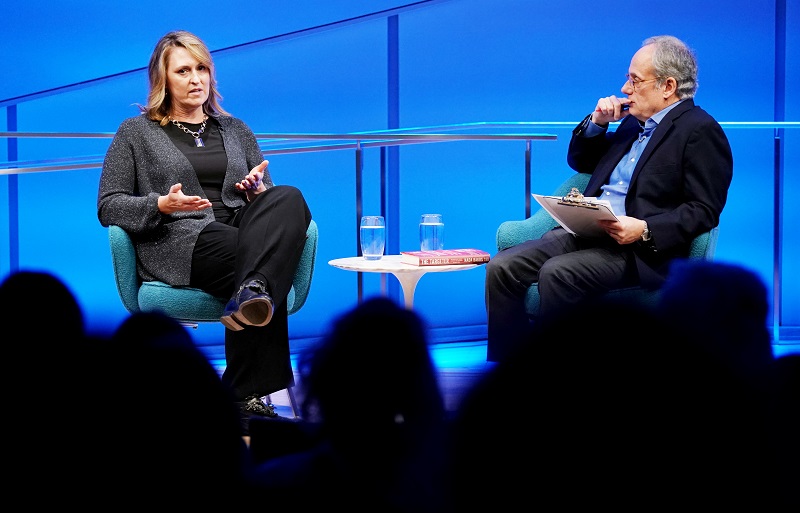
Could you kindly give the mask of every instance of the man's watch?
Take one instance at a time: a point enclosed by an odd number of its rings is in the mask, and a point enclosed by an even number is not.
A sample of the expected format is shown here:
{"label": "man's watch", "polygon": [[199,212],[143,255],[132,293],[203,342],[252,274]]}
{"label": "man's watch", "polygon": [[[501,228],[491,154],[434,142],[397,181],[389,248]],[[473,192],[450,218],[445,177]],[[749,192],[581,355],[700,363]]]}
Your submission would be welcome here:
{"label": "man's watch", "polygon": [[648,226],[646,222],[644,220],[645,226],[644,230],[641,236],[641,240],[645,242],[647,242],[651,240],[651,234]]}

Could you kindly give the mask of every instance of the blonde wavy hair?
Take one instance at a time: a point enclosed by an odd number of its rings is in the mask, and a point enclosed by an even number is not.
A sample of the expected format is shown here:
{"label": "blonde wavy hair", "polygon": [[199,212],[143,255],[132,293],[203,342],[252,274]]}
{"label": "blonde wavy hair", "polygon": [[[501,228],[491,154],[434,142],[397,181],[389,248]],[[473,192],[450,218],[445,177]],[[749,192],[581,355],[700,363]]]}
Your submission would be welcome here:
{"label": "blonde wavy hair", "polygon": [[178,47],[183,47],[198,61],[208,67],[210,78],[209,96],[203,106],[204,113],[209,116],[230,115],[220,105],[222,97],[218,90],[215,75],[215,70],[211,53],[205,43],[199,37],[189,32],[180,30],[167,33],[159,40],[154,49],[148,65],[149,87],[148,101],[145,106],[138,105],[140,109],[150,120],[159,121],[162,126],[169,122],[169,112],[171,108],[171,99],[166,90],[166,83],[167,65],[172,49]]}

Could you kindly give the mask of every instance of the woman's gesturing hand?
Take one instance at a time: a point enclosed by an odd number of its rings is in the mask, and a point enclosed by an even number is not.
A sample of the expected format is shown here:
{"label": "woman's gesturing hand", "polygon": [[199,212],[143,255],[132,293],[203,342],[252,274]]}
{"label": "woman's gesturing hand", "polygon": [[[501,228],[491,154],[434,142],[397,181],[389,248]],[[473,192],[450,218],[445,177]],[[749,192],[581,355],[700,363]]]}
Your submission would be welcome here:
{"label": "woman's gesturing hand", "polygon": [[256,195],[266,190],[266,186],[263,183],[263,178],[267,171],[269,160],[264,160],[263,162],[256,166],[239,182],[234,185],[239,191],[246,192],[248,200],[252,201]]}
{"label": "woman's gesturing hand", "polygon": [[181,183],[175,183],[170,189],[168,195],[160,196],[158,202],[158,207],[161,212],[165,214],[170,214],[179,211],[194,211],[212,207],[211,203],[208,199],[197,196],[188,196],[183,193]]}

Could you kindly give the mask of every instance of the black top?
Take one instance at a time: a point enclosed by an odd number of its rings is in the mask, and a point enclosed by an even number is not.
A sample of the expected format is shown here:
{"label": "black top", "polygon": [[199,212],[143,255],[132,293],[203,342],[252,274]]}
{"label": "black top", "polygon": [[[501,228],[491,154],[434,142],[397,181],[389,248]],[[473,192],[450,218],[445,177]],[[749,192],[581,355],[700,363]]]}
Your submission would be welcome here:
{"label": "black top", "polygon": [[[205,130],[200,136],[205,146],[198,147],[192,135],[186,133],[172,123],[165,124],[163,128],[177,148],[186,156],[196,173],[207,198],[211,201],[216,220],[225,223],[236,211],[224,205],[221,198],[221,191],[227,165],[227,157],[217,121],[213,118],[208,118]],[[182,122],[181,124],[194,133],[199,131],[202,124]]]}

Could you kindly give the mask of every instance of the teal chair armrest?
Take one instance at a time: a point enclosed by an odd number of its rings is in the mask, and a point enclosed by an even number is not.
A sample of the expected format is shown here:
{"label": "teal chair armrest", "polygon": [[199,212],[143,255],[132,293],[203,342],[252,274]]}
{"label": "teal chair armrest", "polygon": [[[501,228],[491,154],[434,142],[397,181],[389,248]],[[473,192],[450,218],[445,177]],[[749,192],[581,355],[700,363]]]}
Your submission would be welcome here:
{"label": "teal chair armrest", "polygon": [[690,248],[689,258],[699,258],[707,260],[713,260],[715,253],[719,232],[719,226],[716,226],[709,231],[698,235],[693,241]]}
{"label": "teal chair armrest", "polygon": [[[496,234],[496,246],[499,251],[523,242],[541,237],[544,233],[559,225],[546,210],[540,208],[528,218],[523,220],[504,221],[499,227]],[[591,175],[587,173],[575,173],[562,183],[551,195],[558,196],[565,196],[574,186],[583,192]]]}
{"label": "teal chair armrest", "polygon": [[136,267],[136,256],[134,246],[127,232],[119,226],[109,225],[108,231],[113,269],[118,292],[124,307],[131,313],[139,312],[138,294],[140,283]]}
{"label": "teal chair armrest", "polygon": [[287,304],[288,314],[290,315],[298,311],[306,302],[310,289],[316,258],[318,242],[318,227],[314,220],[311,220],[307,231],[307,237],[304,249],[293,279],[293,285],[287,297]]}
{"label": "teal chair armrest", "polygon": [[499,227],[496,234],[496,244],[499,251],[526,241],[539,238],[547,231],[559,225],[544,209],[540,209],[527,219],[522,220],[504,221]]}

